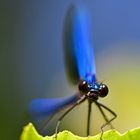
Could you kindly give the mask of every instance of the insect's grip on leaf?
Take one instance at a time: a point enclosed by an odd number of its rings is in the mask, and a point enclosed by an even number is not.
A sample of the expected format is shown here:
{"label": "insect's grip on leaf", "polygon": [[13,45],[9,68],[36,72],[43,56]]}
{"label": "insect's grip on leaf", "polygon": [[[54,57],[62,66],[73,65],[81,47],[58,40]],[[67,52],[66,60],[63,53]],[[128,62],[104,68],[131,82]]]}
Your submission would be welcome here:
{"label": "insect's grip on leaf", "polygon": [[[103,140],[140,140],[140,127],[138,128],[137,128],[130,130],[123,134],[121,134],[115,130],[110,130],[106,132],[104,132]],[[21,135],[20,140],[52,140],[54,139],[54,135],[52,136],[48,136],[42,137],[44,136],[39,135],[34,127],[30,122],[27,126],[25,126]],[[75,135],[70,132],[65,130],[66,131],[60,132],[59,132],[57,136],[57,140],[100,140],[100,134],[99,134],[95,136],[86,137],[82,137]]]}

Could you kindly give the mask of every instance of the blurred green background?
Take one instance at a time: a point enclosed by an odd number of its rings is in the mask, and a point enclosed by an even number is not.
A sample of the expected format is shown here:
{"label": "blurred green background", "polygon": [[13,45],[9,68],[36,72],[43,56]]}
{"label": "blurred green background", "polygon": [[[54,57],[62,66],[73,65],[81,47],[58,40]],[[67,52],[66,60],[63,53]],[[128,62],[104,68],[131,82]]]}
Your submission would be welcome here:
{"label": "blurred green background", "polygon": [[[132,1],[130,0],[119,0],[115,1],[109,0],[102,1],[96,0],[76,0],[63,0],[59,1],[55,0],[44,0],[40,1],[36,0],[8,1],[1,0],[0,3],[0,79],[0,140],[15,140],[19,139],[23,126],[27,124],[30,120],[27,114],[27,108],[29,103],[33,98],[42,97],[60,97],[74,94],[75,90],[69,86],[65,73],[63,57],[62,42],[62,34],[64,19],[67,10],[71,3],[80,4],[84,5],[88,9],[91,14],[92,26],[91,30],[93,37],[93,43],[95,48],[95,52],[97,71],[97,76],[100,81],[104,81],[109,87],[110,91],[108,97],[102,100],[101,101],[117,113],[118,117],[113,124],[118,131],[122,133],[132,128],[140,126],[140,113],[139,109],[140,103],[140,15],[139,0]],[[79,106],[68,115],[63,121],[60,130],[67,129],[78,135],[85,136],[86,128],[87,106],[86,101],[83,105]],[[93,105],[91,127],[91,134],[96,134],[100,131],[100,127],[103,123],[103,119],[98,110]]]}

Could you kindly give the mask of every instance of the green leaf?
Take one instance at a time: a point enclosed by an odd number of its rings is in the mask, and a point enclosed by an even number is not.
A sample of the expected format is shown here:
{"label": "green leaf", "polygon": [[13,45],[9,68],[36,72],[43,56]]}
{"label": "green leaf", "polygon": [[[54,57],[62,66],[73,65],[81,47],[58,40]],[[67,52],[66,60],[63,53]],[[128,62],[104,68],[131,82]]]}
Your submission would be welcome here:
{"label": "green leaf", "polygon": [[[106,132],[104,132],[102,139],[105,140],[140,140],[140,128],[136,128],[134,129],[129,131],[123,134],[121,134],[115,130],[110,130]],[[22,132],[20,140],[54,140],[54,135],[52,136],[48,136],[42,137],[44,136],[39,135],[34,127],[30,122],[26,127],[25,125],[23,132]],[[59,132],[57,136],[57,140],[100,140],[100,134],[99,134],[95,136],[83,137],[77,136],[68,131],[64,130],[66,131],[60,132]]]}

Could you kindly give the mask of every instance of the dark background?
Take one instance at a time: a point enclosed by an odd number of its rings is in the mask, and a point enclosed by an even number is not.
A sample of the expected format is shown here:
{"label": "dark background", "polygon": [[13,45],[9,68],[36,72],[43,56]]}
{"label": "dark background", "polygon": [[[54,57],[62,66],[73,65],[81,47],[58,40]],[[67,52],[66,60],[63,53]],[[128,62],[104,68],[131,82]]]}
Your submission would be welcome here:
{"label": "dark background", "polygon": [[[140,55],[140,7],[140,0],[119,0],[115,1],[109,0],[87,0],[86,2],[83,0],[60,0],[62,1],[54,0],[29,0],[31,1],[24,0],[20,1],[16,0],[12,1],[1,1],[0,2],[0,140],[14,140],[19,139],[23,126],[27,124],[30,120],[27,114],[27,107],[29,103],[33,98],[42,97],[59,97],[74,94],[74,89],[69,86],[65,73],[63,57],[62,42],[62,33],[64,18],[68,7],[73,3],[77,5],[81,4],[87,8],[91,15],[92,28],[91,29],[94,44],[98,79],[102,81],[108,85],[110,89],[110,94],[104,100],[100,101],[113,109],[118,114],[118,118],[114,121],[114,125],[117,130],[122,133],[132,128],[140,126],[140,113],[139,109],[140,103]],[[86,128],[87,106],[86,102],[71,112],[64,120],[61,126],[61,129],[67,129],[78,135],[85,136]],[[104,120],[97,109],[93,107],[93,114],[91,134],[96,134],[100,131],[100,127]]]}

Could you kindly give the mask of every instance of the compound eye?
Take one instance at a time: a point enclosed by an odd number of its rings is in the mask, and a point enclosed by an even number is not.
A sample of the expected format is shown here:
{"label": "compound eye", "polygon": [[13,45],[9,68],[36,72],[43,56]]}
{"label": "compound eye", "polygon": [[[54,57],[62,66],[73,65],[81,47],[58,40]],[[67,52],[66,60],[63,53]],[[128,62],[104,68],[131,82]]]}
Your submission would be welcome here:
{"label": "compound eye", "polygon": [[107,96],[108,92],[109,91],[107,86],[105,84],[101,84],[99,90],[99,95],[100,97],[104,97]]}
{"label": "compound eye", "polygon": [[88,84],[85,80],[81,80],[79,83],[78,87],[80,92],[84,93],[88,93],[89,92],[89,88]]}

